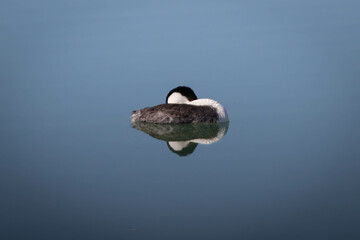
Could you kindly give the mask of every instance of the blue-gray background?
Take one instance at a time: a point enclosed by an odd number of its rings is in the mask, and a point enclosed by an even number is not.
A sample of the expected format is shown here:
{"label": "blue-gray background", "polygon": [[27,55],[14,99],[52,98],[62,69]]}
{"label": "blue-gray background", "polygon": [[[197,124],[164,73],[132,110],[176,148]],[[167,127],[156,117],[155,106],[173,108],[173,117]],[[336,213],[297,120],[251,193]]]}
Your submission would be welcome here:
{"label": "blue-gray background", "polygon": [[[0,238],[5,239],[306,239],[359,239],[360,187],[360,127],[359,95],[360,81],[360,1],[321,0],[317,1],[87,1],[14,1],[2,0],[0,7]],[[231,122],[228,134],[218,143],[208,146],[199,146],[189,157],[180,157],[167,150],[166,143],[152,138],[132,128],[129,119],[131,110],[163,103],[168,90],[179,85],[190,85],[199,96],[219,100],[228,110]]]}

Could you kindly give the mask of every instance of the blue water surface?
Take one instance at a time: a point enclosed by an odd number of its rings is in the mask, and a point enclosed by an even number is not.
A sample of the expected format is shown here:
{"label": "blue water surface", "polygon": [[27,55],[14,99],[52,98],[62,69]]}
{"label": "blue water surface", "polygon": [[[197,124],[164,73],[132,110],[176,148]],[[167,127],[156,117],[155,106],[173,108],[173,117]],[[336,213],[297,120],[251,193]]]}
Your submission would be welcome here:
{"label": "blue water surface", "polygon": [[[360,107],[360,28],[359,1],[133,1],[12,1],[4,0],[0,5],[0,239],[307,239],[360,239]],[[130,117],[132,110],[163,103],[169,90],[180,85],[191,86],[199,98],[212,98],[222,103],[229,113],[230,121],[226,136],[212,144],[199,144],[191,154],[180,156],[170,150],[166,143],[132,127]]]}

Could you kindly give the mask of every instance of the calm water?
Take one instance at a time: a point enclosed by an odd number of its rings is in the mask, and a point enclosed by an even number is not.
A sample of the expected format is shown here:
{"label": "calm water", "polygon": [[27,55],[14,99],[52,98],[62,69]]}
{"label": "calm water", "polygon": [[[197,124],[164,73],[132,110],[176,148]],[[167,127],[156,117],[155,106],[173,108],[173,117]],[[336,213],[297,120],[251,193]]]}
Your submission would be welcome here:
{"label": "calm water", "polygon": [[[190,1],[169,2],[151,1],[35,1],[1,1],[0,6],[0,222],[0,239],[360,239],[360,107],[360,22],[358,1],[260,1],[254,2]],[[203,128],[198,126],[155,128],[151,126],[132,126],[129,118],[132,110],[163,103],[168,91],[179,85],[189,85],[198,96],[216,99],[226,107],[230,117],[230,125]],[[210,139],[213,144],[201,144]]]}

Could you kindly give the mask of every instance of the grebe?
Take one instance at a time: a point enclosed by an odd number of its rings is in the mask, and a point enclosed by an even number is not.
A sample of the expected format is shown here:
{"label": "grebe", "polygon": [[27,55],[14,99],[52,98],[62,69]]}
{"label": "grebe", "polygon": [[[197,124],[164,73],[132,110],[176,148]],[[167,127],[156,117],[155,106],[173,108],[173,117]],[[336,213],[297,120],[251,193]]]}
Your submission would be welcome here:
{"label": "grebe", "polygon": [[224,107],[217,102],[211,99],[198,99],[194,92],[191,88],[184,86],[179,86],[179,87],[172,89],[168,94],[166,98],[166,104],[162,104],[152,107],[147,107],[133,112],[131,119],[132,122],[167,123],[179,124],[182,123],[205,123],[228,122],[229,120],[228,115]]}

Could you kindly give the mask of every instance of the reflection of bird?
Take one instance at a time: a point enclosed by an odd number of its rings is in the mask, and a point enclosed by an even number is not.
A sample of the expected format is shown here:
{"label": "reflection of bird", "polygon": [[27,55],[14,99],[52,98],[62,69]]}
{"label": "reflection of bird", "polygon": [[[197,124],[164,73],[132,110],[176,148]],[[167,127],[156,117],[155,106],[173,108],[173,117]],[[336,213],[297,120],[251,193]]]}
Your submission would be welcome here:
{"label": "reflection of bird", "polygon": [[192,142],[186,141],[184,142],[167,142],[168,148],[173,152],[179,155],[180,156],[186,156],[192,154],[196,148],[198,144]]}
{"label": "reflection of bird", "polygon": [[190,124],[158,124],[142,122],[134,122],[133,127],[146,133],[155,138],[160,140],[167,141],[168,146],[171,151],[181,156],[185,156],[190,154],[194,151],[198,144],[211,144],[216,142],[220,140],[226,133],[229,127],[229,123],[214,123],[210,124],[206,123]]}
{"label": "reflection of bird", "polygon": [[161,104],[153,107],[149,107],[135,111],[134,110],[131,118],[132,122],[166,123],[206,123],[227,122],[229,121],[227,113],[224,107],[217,102],[211,99],[197,99],[197,97],[191,88],[183,86],[170,90],[166,98],[166,104]]}

